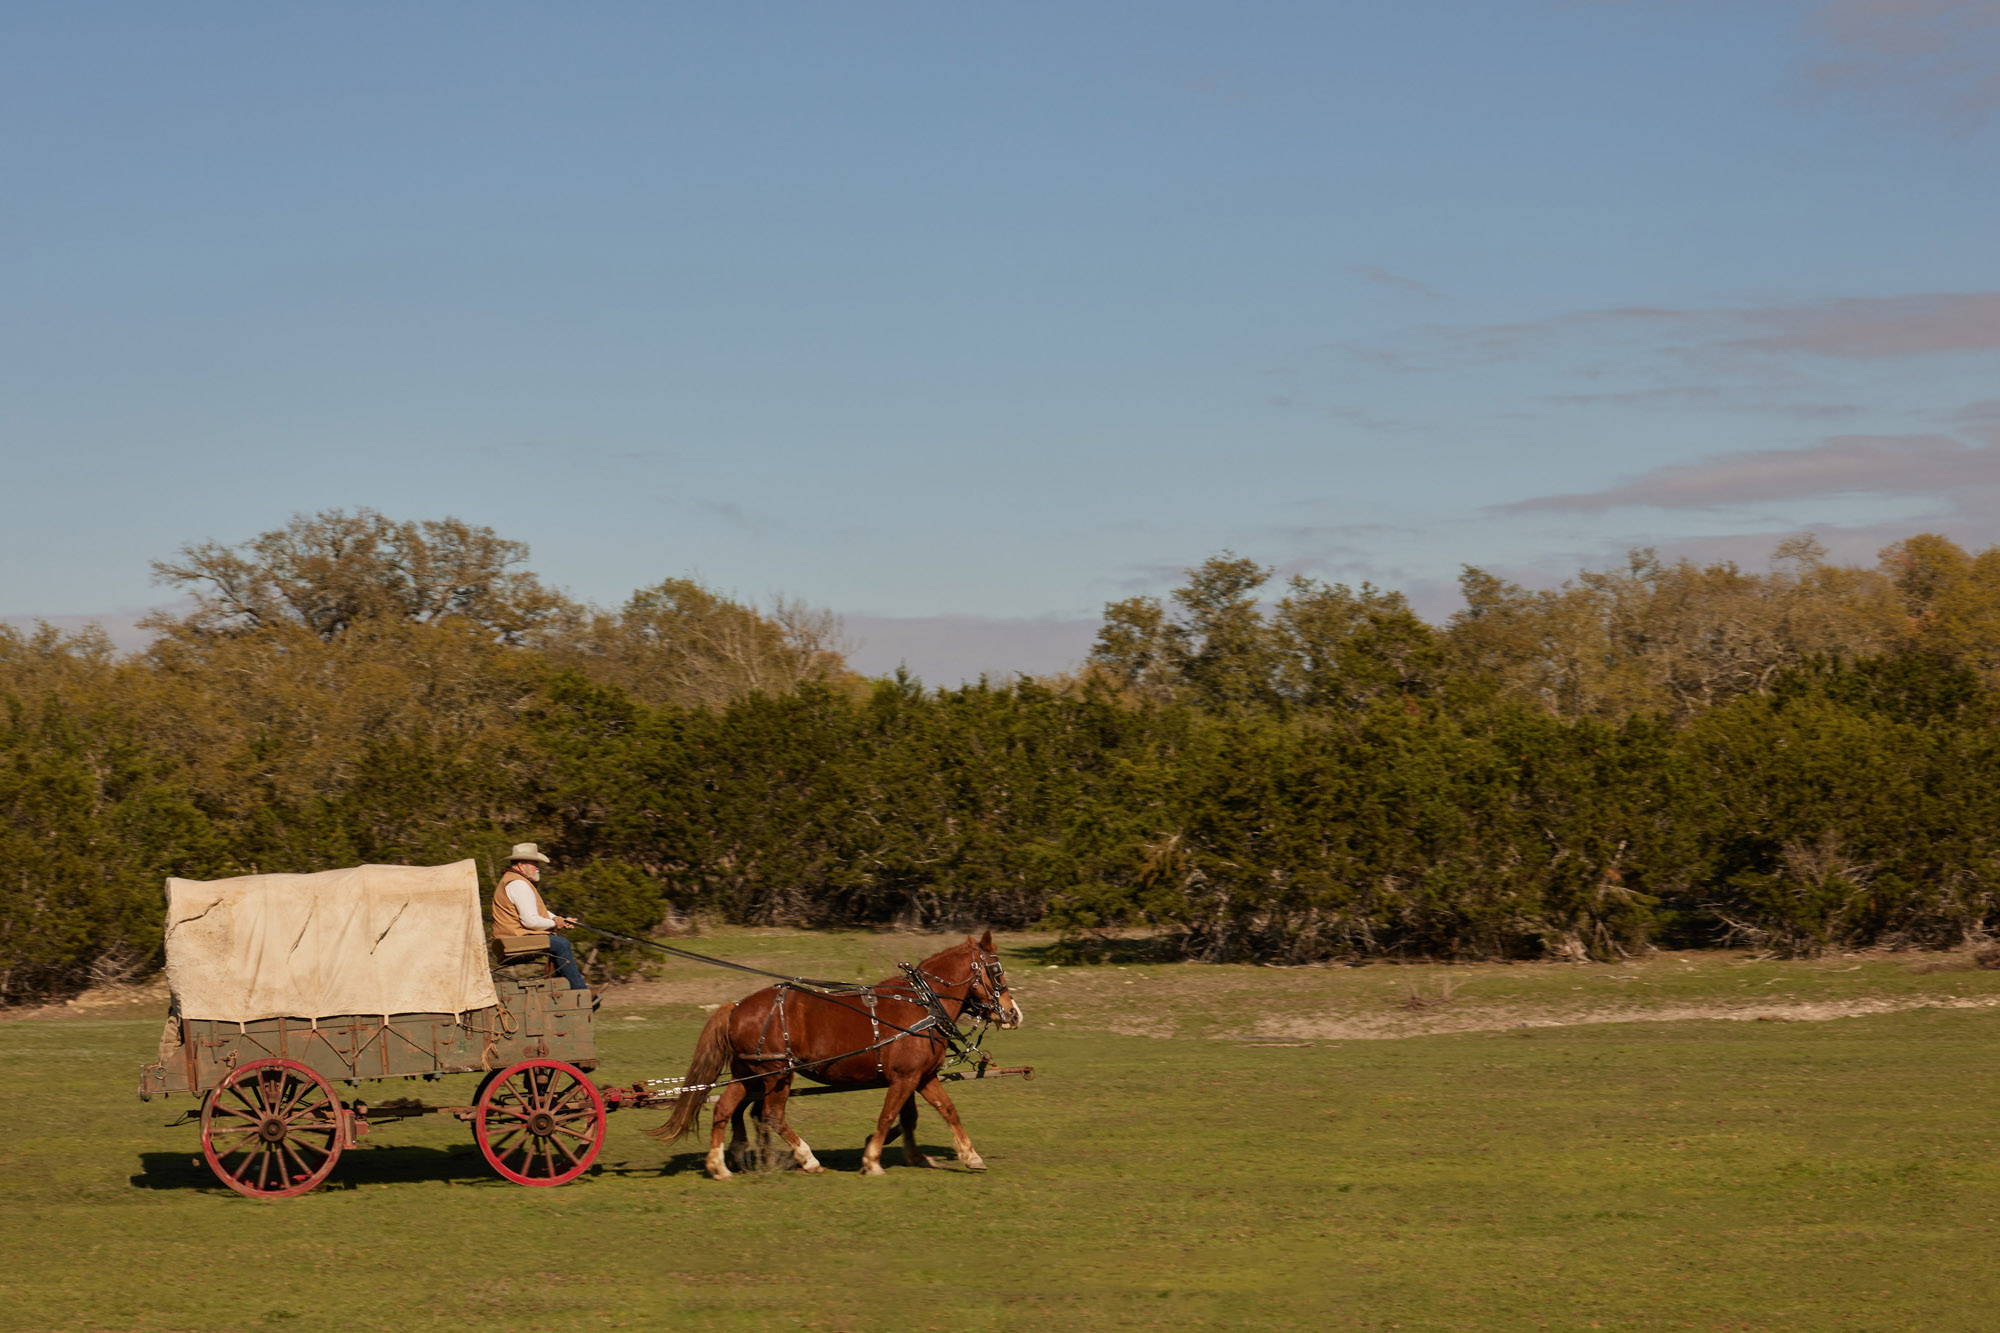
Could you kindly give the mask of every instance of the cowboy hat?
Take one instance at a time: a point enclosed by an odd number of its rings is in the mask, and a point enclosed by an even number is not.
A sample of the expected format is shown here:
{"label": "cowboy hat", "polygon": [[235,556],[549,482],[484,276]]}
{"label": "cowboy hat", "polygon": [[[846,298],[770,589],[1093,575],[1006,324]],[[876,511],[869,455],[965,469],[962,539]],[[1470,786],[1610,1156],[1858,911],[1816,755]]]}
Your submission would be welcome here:
{"label": "cowboy hat", "polygon": [[550,864],[550,859],[540,851],[537,844],[531,842],[514,845],[508,857],[508,862],[530,861],[545,865]]}

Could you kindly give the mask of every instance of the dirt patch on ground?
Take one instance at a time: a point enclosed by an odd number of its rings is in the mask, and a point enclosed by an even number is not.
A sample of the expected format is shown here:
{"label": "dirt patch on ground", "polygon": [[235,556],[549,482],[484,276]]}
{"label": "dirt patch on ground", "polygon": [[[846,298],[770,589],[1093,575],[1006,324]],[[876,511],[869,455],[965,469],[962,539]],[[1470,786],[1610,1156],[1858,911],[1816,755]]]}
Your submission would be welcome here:
{"label": "dirt patch on ground", "polygon": [[1719,1021],[1824,1021],[1925,1008],[1984,1009],[2000,1007],[2000,997],[1961,998],[1913,997],[1907,998],[1740,1005],[1683,1005],[1564,1011],[1521,1006],[1493,1006],[1462,1013],[1429,1012],[1295,1016],[1262,1020],[1237,1039],[1350,1040],[1381,1040],[1456,1033],[1640,1022]]}
{"label": "dirt patch on ground", "polygon": [[1023,968],[1015,979],[1031,1024],[1148,1037],[1284,1042],[1395,1039],[1440,1034],[1641,1022],[1732,1021],[1822,1021],[1923,1008],[1980,1009],[2000,1007],[2000,975],[1977,968],[1965,952],[1921,954],[1875,952],[1790,961],[1719,952],[1657,954],[1621,963],[1428,964],[1281,968],[1192,964]]}
{"label": "dirt patch on ground", "polygon": [[64,1002],[36,1006],[0,1007],[0,1021],[27,1019],[72,1018],[124,1018],[165,1014],[170,997],[164,975],[147,981],[92,989]]}

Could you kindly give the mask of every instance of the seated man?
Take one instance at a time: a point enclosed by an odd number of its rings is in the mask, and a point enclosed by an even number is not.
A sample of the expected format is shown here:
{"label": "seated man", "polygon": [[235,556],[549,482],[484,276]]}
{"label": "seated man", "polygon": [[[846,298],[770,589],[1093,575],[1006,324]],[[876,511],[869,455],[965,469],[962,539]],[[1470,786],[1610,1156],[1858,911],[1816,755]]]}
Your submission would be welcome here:
{"label": "seated man", "polygon": [[[516,844],[510,854],[510,860],[495,889],[491,906],[493,938],[548,932],[577,924],[576,919],[554,915],[545,906],[537,889],[542,867],[550,862],[534,843]],[[560,934],[549,934],[547,947],[559,974],[575,989],[588,989],[576,960],[570,941]]]}

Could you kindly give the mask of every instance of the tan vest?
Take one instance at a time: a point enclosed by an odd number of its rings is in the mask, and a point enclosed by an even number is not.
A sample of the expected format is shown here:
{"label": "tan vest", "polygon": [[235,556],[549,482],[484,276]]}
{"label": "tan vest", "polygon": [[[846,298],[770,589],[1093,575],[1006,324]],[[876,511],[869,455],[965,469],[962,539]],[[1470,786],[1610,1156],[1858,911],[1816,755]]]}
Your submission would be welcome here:
{"label": "tan vest", "polygon": [[492,937],[496,939],[505,937],[547,933],[547,928],[529,928],[525,926],[518,911],[506,892],[509,882],[518,881],[528,886],[534,898],[536,914],[544,918],[551,918],[555,915],[545,906],[535,882],[511,870],[502,876],[495,889],[491,902]]}

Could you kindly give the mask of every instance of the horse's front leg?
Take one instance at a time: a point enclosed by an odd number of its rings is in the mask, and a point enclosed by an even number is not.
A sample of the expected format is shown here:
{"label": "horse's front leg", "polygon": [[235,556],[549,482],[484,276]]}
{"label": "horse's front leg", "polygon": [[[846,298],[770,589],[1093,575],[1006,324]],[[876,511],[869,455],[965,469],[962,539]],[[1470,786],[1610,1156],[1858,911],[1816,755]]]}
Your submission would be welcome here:
{"label": "horse's front leg", "polygon": [[951,1131],[958,1160],[969,1170],[982,1171],[986,1169],[985,1163],[976,1151],[964,1129],[955,1106],[932,1071],[918,1084],[917,1090],[943,1117]]}
{"label": "horse's front leg", "polygon": [[807,1143],[790,1127],[785,1113],[791,1084],[791,1076],[787,1074],[772,1081],[773,1085],[765,1100],[760,1125],[775,1127],[776,1131],[790,1147],[795,1161],[802,1170],[808,1173],[823,1173],[826,1169],[818,1160]]}
{"label": "horse's front leg", "polygon": [[868,1138],[864,1148],[862,1170],[863,1175],[881,1175],[885,1173],[880,1163],[881,1154],[888,1141],[891,1125],[897,1121],[903,1108],[908,1102],[915,1085],[914,1077],[899,1075],[892,1076],[875,1131]]}

